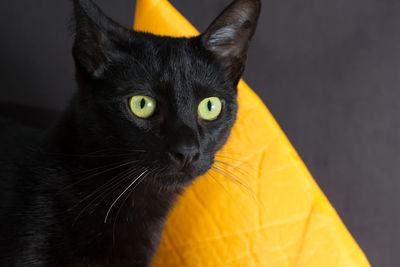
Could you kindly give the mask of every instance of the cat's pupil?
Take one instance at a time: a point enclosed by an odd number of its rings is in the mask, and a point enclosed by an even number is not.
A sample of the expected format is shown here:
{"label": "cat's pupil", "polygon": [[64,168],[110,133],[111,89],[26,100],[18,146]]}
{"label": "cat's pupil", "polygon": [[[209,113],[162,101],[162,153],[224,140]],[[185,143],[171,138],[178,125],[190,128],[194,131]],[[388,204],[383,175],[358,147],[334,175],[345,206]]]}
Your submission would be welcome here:
{"label": "cat's pupil", "polygon": [[211,101],[208,101],[208,108],[210,112],[212,109],[212,105]]}
{"label": "cat's pupil", "polygon": [[145,99],[142,99],[140,103],[141,110],[142,109],[144,108],[146,103]]}

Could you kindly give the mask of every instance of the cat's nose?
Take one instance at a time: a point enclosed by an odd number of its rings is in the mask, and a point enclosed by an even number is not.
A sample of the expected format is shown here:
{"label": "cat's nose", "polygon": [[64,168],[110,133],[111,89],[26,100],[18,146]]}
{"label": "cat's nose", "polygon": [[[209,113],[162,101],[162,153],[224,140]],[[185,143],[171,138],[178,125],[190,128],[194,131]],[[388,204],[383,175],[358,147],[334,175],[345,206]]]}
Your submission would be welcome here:
{"label": "cat's nose", "polygon": [[170,154],[174,161],[175,161],[179,164],[182,169],[189,165],[190,164],[198,160],[200,156],[199,149],[197,146],[193,145],[190,146],[184,145],[176,147],[171,151],[170,150]]}

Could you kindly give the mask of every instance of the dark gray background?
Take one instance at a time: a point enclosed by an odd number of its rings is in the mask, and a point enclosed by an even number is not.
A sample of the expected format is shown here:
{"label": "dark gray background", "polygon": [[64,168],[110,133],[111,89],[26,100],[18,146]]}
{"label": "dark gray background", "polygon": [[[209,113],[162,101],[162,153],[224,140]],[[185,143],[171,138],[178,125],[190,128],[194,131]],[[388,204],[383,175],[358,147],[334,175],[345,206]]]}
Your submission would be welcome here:
{"label": "dark gray background", "polygon": [[[324,191],[374,266],[398,266],[400,246],[400,171],[400,9],[400,0],[264,0],[262,14],[258,30],[250,50],[248,65],[245,78],[266,103]],[[73,78],[73,63],[70,55],[71,41],[67,28],[71,8],[69,0],[0,0],[0,101],[59,110],[63,109],[75,88]],[[202,31],[230,0],[173,0],[173,4]],[[135,0],[97,0],[101,7],[116,20],[127,26],[132,25]],[[18,113],[21,108],[2,105],[1,113]],[[25,117],[34,116],[29,109]]]}

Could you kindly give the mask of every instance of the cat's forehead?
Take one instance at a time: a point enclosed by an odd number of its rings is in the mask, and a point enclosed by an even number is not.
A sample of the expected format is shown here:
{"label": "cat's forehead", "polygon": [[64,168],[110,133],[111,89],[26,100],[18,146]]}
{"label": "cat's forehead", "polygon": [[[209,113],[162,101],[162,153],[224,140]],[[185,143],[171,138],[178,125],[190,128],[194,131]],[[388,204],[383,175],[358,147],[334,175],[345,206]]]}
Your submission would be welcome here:
{"label": "cat's forehead", "polygon": [[218,90],[225,81],[225,76],[219,65],[211,60],[199,47],[195,39],[159,37],[153,38],[146,40],[140,45],[131,50],[129,55],[122,62],[124,70],[122,78],[130,84],[141,87],[145,90],[154,90],[158,91],[167,90],[171,92],[175,90],[179,91],[206,90]]}
{"label": "cat's forehead", "polygon": [[[201,80],[205,81],[210,78],[211,74],[216,71],[213,63],[201,50],[196,41],[196,39],[176,38],[162,38],[149,53],[152,57],[148,67],[152,68],[153,72],[160,74],[163,80],[167,81],[168,80],[172,81],[189,82],[193,80]],[[151,64],[156,62],[158,64]]]}

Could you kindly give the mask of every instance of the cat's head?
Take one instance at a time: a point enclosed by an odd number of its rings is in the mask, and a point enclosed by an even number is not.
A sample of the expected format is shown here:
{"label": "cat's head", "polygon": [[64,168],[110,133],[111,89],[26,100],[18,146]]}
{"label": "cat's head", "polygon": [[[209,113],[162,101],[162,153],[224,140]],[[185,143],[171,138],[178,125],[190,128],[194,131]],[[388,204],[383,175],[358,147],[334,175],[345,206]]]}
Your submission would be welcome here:
{"label": "cat's head", "polygon": [[177,38],[165,37],[134,31],[123,27],[109,18],[90,0],[74,0],[74,6],[76,22],[76,34],[73,52],[76,65],[79,89],[74,103],[82,136],[97,149],[112,149],[112,153],[125,154],[136,165],[140,173],[147,173],[156,184],[171,186],[183,186],[207,171],[213,163],[215,154],[225,143],[235,120],[237,109],[237,85],[244,70],[247,49],[255,30],[260,10],[260,0],[237,0],[227,7],[202,35],[192,38]]}

